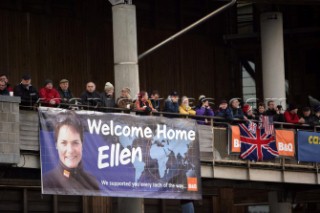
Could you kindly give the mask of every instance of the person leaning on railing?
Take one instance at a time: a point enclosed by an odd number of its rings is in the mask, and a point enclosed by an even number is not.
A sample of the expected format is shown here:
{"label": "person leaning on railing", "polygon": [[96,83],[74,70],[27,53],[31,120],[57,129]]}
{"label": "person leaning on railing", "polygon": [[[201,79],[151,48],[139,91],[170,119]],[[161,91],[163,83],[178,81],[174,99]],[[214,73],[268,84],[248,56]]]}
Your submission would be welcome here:
{"label": "person leaning on railing", "polygon": [[196,113],[189,105],[189,101],[188,97],[184,96],[182,98],[181,105],[179,107],[179,112],[180,114],[189,115],[196,115]]}
{"label": "person leaning on railing", "polygon": [[[179,113],[179,94],[175,91],[173,91],[168,97],[166,101],[165,100],[164,112],[175,113]],[[164,116],[168,117],[172,117],[170,118],[176,117],[178,116],[172,115],[168,115],[168,114]]]}
{"label": "person leaning on railing", "polygon": [[61,79],[59,83],[59,86],[58,91],[61,99],[61,103],[66,104],[68,104],[70,100],[70,99],[74,98],[74,97],[69,87],[69,81],[66,79]]}
{"label": "person leaning on railing", "polygon": [[318,118],[314,115],[312,114],[311,109],[310,107],[303,107],[302,110],[302,117],[304,120],[304,124],[313,125],[317,125],[319,123]]}
{"label": "person leaning on railing", "polygon": [[[101,96],[102,106],[104,107],[111,108],[115,108],[116,106],[115,100],[114,97],[114,87],[110,82],[106,82],[104,89],[104,93],[103,91],[100,95]],[[105,109],[102,111],[107,112],[112,112],[112,110],[110,109]]]}
{"label": "person leaning on railing", "polygon": [[160,99],[159,101],[160,96],[158,91],[157,90],[153,90],[151,94],[151,98],[150,99],[152,104],[155,110],[156,109],[158,111],[160,111]]}
{"label": "person leaning on railing", "polygon": [[31,85],[31,77],[29,74],[25,74],[22,76],[21,83],[15,86],[14,89],[14,94],[15,96],[19,96],[21,97],[21,101],[20,108],[27,109],[32,109],[36,104],[39,98],[37,89]]}
{"label": "person leaning on railing", "polygon": [[130,88],[126,87],[124,88],[122,88],[120,97],[117,98],[116,103],[119,108],[121,108],[132,109],[133,107],[133,103],[130,93],[131,92]]}
{"label": "person leaning on railing", "polygon": [[153,112],[155,112],[158,111],[154,109],[151,102],[148,98],[148,93],[144,91],[140,91],[138,95],[138,98],[135,103],[136,114],[141,115],[150,115],[152,111]]}
{"label": "person leaning on railing", "polygon": [[286,110],[284,114],[285,120],[285,122],[295,124],[304,123],[304,119],[303,118],[299,118],[299,117],[297,113],[298,111],[298,107],[294,104],[289,104],[289,106],[287,110]]}
{"label": "person leaning on railing", "polygon": [[100,95],[96,90],[96,86],[94,82],[89,81],[86,85],[86,90],[82,93],[80,97],[81,99],[81,104],[90,107],[96,107],[100,105],[101,105],[101,99]]}
{"label": "person leaning on railing", "polygon": [[46,79],[44,83],[44,87],[39,90],[39,95],[41,100],[41,104],[45,106],[48,106],[53,107],[58,105],[59,103],[60,105],[61,99],[59,93],[53,86],[53,84],[52,80],[48,79]]}
{"label": "person leaning on railing", "polygon": [[[214,113],[209,104],[209,100],[203,95],[201,97],[200,95],[199,103],[202,105],[196,109],[196,115],[205,116],[214,116]],[[208,119],[204,118],[198,118],[197,120],[198,124],[201,124],[210,125],[210,121]]]}
{"label": "person leaning on railing", "polygon": [[253,120],[257,119],[257,116],[253,113],[253,109],[252,106],[251,106],[248,104],[244,104],[242,108],[245,118],[246,117],[248,118],[246,119]]}
{"label": "person leaning on railing", "polygon": [[235,118],[238,119],[246,119],[246,118],[243,113],[242,109],[240,107],[240,103],[238,98],[234,98],[230,99],[229,103],[228,114],[230,116],[225,119],[232,120]]}
{"label": "person leaning on railing", "polygon": [[218,117],[221,117],[226,119],[231,117],[231,112],[228,108],[228,102],[225,100],[221,100],[219,105],[219,109],[217,111],[215,115]]}

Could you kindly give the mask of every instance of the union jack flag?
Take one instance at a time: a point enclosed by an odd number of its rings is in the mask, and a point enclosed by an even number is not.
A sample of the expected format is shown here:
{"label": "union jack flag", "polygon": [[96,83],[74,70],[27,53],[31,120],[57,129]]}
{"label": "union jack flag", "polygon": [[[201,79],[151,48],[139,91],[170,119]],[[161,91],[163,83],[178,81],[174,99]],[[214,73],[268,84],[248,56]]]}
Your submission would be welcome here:
{"label": "union jack flag", "polygon": [[252,126],[250,122],[249,122],[245,124],[239,124],[240,132],[241,149],[240,158],[255,161],[260,161],[273,159],[278,156],[278,153],[274,136],[265,132],[265,128],[260,128],[260,127],[256,125],[256,131],[252,131]]}

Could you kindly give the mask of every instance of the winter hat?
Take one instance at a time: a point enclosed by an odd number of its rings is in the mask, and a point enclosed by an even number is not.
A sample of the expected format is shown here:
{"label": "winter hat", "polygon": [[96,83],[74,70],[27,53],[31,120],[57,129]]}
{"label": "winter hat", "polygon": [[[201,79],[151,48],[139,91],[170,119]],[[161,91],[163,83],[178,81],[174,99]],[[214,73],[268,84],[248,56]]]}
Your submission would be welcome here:
{"label": "winter hat", "polygon": [[247,113],[248,111],[252,111],[252,106],[248,105],[250,104],[245,104],[242,109],[244,113]]}
{"label": "winter hat", "polygon": [[51,83],[52,85],[53,81],[49,79],[46,79],[44,82],[44,86],[45,86],[50,83]]}
{"label": "winter hat", "polygon": [[290,111],[297,109],[299,108],[295,105],[297,104],[290,103],[292,104],[289,104],[288,109]]}
{"label": "winter hat", "polygon": [[173,91],[173,93],[172,91],[170,95],[173,96],[179,96],[178,92],[177,91]]}
{"label": "winter hat", "polygon": [[114,89],[114,87],[110,82],[106,82],[104,90],[107,91],[112,90],[110,89]]}
{"label": "winter hat", "polygon": [[220,101],[220,104],[228,104],[227,100],[224,99]]}
{"label": "winter hat", "polygon": [[31,78],[30,74],[24,74],[22,77],[23,80],[30,80]]}
{"label": "winter hat", "polygon": [[303,106],[302,111],[305,112],[311,111],[311,108],[309,107],[304,107]]}

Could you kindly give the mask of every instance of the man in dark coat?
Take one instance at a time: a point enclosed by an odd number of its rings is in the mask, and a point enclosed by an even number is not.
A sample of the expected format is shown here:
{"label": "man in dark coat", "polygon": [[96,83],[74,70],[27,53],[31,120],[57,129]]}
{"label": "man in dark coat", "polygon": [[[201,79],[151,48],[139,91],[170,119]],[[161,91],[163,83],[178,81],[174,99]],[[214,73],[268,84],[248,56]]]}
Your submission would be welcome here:
{"label": "man in dark coat", "polygon": [[[112,108],[114,108],[116,106],[114,96],[114,87],[110,82],[106,82],[104,90],[104,92],[100,94],[101,96],[102,105],[105,107]],[[112,112],[112,109],[106,109],[102,111],[108,112]]]}
{"label": "man in dark coat", "polygon": [[69,81],[66,79],[62,79],[61,81],[60,79],[58,91],[61,99],[61,103],[64,104],[68,104],[70,99],[74,98],[73,97],[73,95],[70,89],[69,88]]}
{"label": "man in dark coat", "polygon": [[[175,90],[174,93],[173,91],[165,102],[164,111],[164,112],[177,113],[179,113],[179,105],[178,100],[179,102],[179,96],[177,92]],[[177,117],[179,116],[171,115],[164,115],[167,117]]]}
{"label": "man in dark coat", "polygon": [[95,83],[91,82],[88,82],[86,85],[86,91],[83,92],[80,97],[81,99],[81,103],[82,105],[91,106],[101,106],[102,102],[101,103],[101,98],[100,94],[96,91],[96,87]]}
{"label": "man in dark coat", "polygon": [[22,78],[21,83],[15,86],[14,91],[14,95],[16,96],[20,96],[21,98],[21,108],[26,109],[31,109],[30,107],[34,106],[38,100],[39,96],[37,89],[31,85],[31,76],[28,74],[26,74],[22,76]]}

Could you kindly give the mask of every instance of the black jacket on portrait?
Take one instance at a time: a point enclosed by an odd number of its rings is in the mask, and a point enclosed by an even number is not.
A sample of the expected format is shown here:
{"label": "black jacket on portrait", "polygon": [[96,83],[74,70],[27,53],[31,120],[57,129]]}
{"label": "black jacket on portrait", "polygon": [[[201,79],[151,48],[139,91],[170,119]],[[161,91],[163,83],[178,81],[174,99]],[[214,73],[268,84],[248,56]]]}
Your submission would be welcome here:
{"label": "black jacket on portrait", "polygon": [[56,168],[55,168],[43,175],[42,179],[43,183],[43,188],[44,192],[52,193],[65,194],[81,194],[83,191],[98,190],[100,189],[97,180],[91,175],[84,171],[81,161],[77,168],[71,169],[63,165],[63,164],[60,160],[59,163]]}

